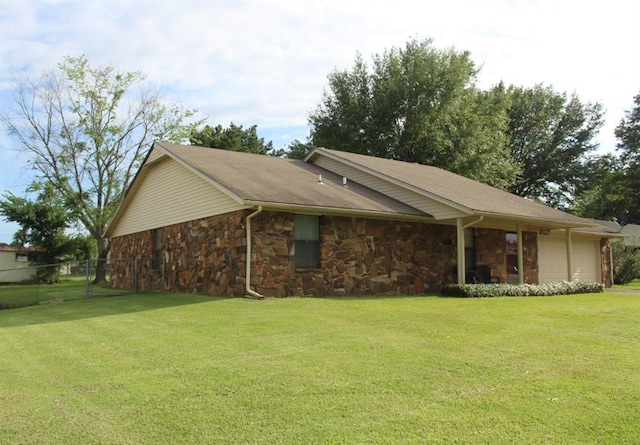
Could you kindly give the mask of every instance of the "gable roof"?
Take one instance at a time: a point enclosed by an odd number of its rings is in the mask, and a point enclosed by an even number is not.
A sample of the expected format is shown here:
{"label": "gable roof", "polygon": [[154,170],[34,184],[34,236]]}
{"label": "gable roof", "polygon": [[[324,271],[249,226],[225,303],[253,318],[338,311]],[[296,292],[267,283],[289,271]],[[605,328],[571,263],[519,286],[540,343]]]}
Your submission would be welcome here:
{"label": "gable roof", "polygon": [[[154,167],[170,161],[203,180],[212,187],[211,191],[225,195],[240,208],[262,206],[267,209],[319,214],[328,213],[429,221],[440,220],[444,221],[467,216],[485,216],[491,220],[522,221],[540,226],[548,226],[557,228],[594,226],[592,222],[435,167],[320,148],[315,149],[304,161],[202,147],[156,142],[133,181],[107,229],[107,237],[112,233],[142,184],[151,184],[145,181]],[[377,178],[375,184],[362,179],[361,184],[349,178],[345,187],[340,166],[348,166],[347,170],[360,173],[359,178]],[[397,190],[409,190],[413,200],[405,199]],[[439,204],[435,206],[420,205],[426,201]],[[322,159],[332,159],[333,164],[323,164]],[[180,180],[170,186],[181,187]],[[442,212],[438,214],[431,213],[431,208]],[[185,188],[181,193],[190,194]]]}
{"label": "gable roof", "polygon": [[[224,191],[241,204],[248,205],[265,205],[273,207],[304,207],[312,209],[358,211],[384,214],[429,217],[429,215],[380,193],[355,183],[349,183],[344,187],[340,176],[315,165],[299,160],[287,159],[227,150],[163,143],[156,143],[154,149],[162,152],[200,175]],[[318,182],[321,175],[323,182]]]}
{"label": "gable roof", "polygon": [[394,183],[401,187],[412,190],[434,200],[460,208],[470,215],[478,215],[508,217],[559,223],[572,227],[585,227],[595,225],[590,221],[567,213],[491,186],[433,166],[381,158],[323,148],[317,148],[307,156],[306,160],[312,162],[318,157],[326,156],[360,170]]}

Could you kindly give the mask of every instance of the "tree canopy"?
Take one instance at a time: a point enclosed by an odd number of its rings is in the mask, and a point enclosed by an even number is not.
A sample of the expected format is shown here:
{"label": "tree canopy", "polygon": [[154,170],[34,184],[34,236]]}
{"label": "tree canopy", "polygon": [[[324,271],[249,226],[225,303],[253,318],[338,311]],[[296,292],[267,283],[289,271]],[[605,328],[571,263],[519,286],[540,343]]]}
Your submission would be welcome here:
{"label": "tree canopy", "polygon": [[615,130],[615,134],[618,141],[617,145],[618,157],[609,156],[602,159],[607,162],[602,165],[602,174],[592,180],[592,184],[580,193],[577,200],[575,211],[583,216],[599,219],[608,220],[616,219],[623,224],[629,223],[640,224],[640,93],[633,98],[634,105],[625,115]]}
{"label": "tree canopy", "polygon": [[336,71],[329,75],[329,88],[323,95],[321,102],[309,115],[313,145],[388,158],[433,165],[503,188],[512,184],[520,171],[506,147],[507,114],[508,98],[504,89],[482,91],[476,87],[477,70],[468,52],[459,52],[453,49],[439,50],[433,47],[431,40],[410,40],[404,48],[394,48],[374,57],[371,69],[358,54],[352,70]]}
{"label": "tree canopy", "polygon": [[[200,122],[186,124],[196,111],[163,101],[161,90],[145,82],[145,76],[139,72],[124,72],[110,66],[100,67],[91,66],[87,58],[66,56],[57,67],[38,76],[26,74],[16,80],[13,107],[2,112],[0,119],[6,126],[18,149],[28,158],[28,166],[36,173],[36,181],[51,185],[68,207],[73,215],[96,240],[99,259],[105,259],[109,250],[109,242],[104,235],[107,224],[120,200],[154,140],[183,141]],[[97,279],[103,279],[100,269]]]}
{"label": "tree canopy", "polygon": [[245,129],[242,125],[237,125],[231,122],[228,128],[218,125],[214,127],[207,125],[200,129],[194,128],[189,136],[190,143],[193,145],[237,151],[258,154],[280,156],[283,154],[282,150],[274,150],[272,141],[265,142],[264,138],[259,137],[257,131],[257,125],[253,125]]}
{"label": "tree canopy", "polygon": [[[76,256],[86,247],[86,241],[81,237],[70,237],[64,231],[70,227],[73,220],[73,215],[51,184],[47,183],[40,187],[31,188],[32,192],[37,193],[36,199],[32,200],[6,193],[0,201],[0,215],[8,221],[16,223],[21,227],[14,236],[14,245],[21,246],[28,245],[38,250],[33,263],[41,265],[52,265]],[[49,282],[54,280],[58,269],[55,267],[50,269],[46,268],[38,269],[38,278],[43,281]]]}
{"label": "tree canopy", "polygon": [[507,141],[513,160],[523,167],[516,181],[508,190],[521,196],[539,200],[556,207],[567,207],[580,184],[590,170],[587,166],[591,160],[588,155],[597,148],[595,137],[603,123],[603,114],[601,104],[583,104],[575,94],[568,97],[565,93],[557,93],[549,86],[537,85],[531,88],[513,87],[508,88],[509,97]]}

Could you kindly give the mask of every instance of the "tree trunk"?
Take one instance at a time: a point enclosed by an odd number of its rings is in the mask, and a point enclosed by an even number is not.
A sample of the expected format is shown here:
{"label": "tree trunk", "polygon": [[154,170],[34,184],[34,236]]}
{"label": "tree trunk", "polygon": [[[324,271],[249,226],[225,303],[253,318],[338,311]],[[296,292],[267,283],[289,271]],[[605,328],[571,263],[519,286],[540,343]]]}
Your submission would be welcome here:
{"label": "tree trunk", "polygon": [[95,241],[97,241],[98,251],[98,255],[95,273],[95,277],[92,284],[102,284],[106,283],[107,257],[109,252],[110,246],[109,240],[105,238],[100,238]]}

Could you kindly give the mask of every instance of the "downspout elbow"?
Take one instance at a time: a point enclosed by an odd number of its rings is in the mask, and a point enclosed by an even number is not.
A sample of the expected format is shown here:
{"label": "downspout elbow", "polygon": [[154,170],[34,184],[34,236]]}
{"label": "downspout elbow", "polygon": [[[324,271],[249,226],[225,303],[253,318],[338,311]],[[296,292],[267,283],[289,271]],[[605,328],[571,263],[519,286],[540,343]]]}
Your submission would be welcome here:
{"label": "downspout elbow", "polygon": [[254,298],[262,300],[264,296],[255,291],[250,288],[251,274],[251,251],[252,253],[251,244],[251,222],[252,218],[256,216],[262,212],[262,206],[258,206],[256,211],[247,216],[246,221],[246,237],[247,241],[246,254],[246,265],[245,282],[245,286],[246,296],[250,298]]}

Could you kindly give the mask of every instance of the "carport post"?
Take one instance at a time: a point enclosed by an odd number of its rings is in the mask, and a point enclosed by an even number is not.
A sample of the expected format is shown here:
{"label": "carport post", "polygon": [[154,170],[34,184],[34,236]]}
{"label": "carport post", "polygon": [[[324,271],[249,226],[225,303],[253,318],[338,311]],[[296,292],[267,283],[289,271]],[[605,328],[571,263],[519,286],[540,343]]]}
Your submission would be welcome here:
{"label": "carport post", "polygon": [[456,220],[457,230],[457,270],[458,284],[465,284],[465,261],[464,230],[462,221],[461,217]]}
{"label": "carport post", "polygon": [[566,245],[567,267],[567,275],[568,273],[567,280],[569,282],[573,282],[573,264],[572,257],[573,259],[572,244],[571,229],[567,227],[566,232]]}
{"label": "carport post", "polygon": [[523,241],[521,224],[517,223],[517,250],[518,272],[518,276],[519,284],[524,284],[524,269],[523,246]]}

